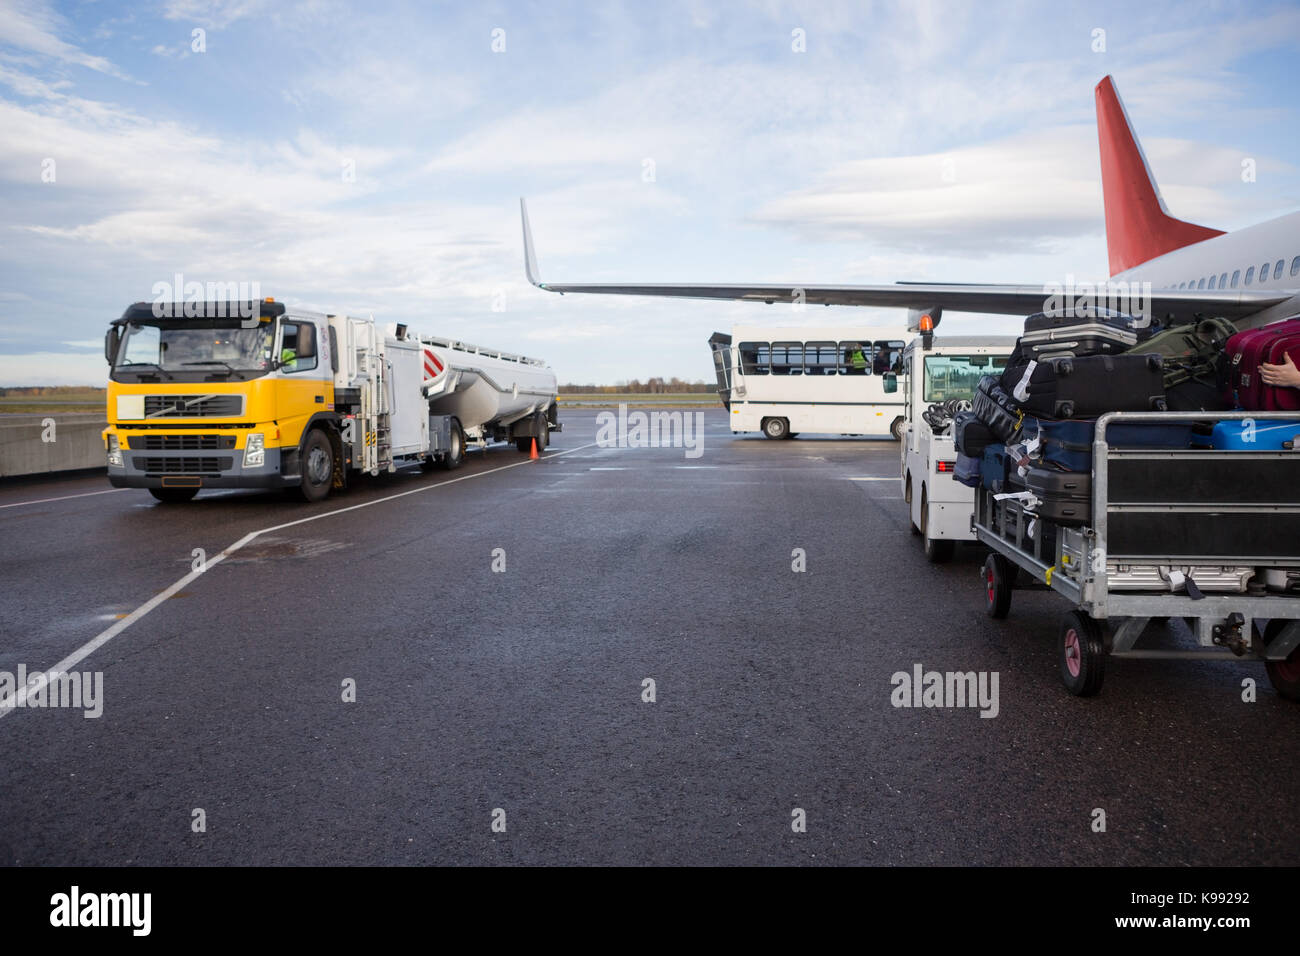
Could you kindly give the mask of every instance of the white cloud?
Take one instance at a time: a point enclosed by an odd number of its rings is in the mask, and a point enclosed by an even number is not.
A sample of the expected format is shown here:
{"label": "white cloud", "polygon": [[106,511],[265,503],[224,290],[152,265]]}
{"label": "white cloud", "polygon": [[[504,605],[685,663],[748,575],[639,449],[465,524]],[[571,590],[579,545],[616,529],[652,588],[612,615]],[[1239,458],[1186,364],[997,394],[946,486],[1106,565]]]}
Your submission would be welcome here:
{"label": "white cloud", "polygon": [[0,19],[0,45],[7,45],[126,80],[131,78],[105,58],[90,54],[59,38],[58,34],[64,27],[64,21],[48,5],[37,0],[17,0],[7,5]]}

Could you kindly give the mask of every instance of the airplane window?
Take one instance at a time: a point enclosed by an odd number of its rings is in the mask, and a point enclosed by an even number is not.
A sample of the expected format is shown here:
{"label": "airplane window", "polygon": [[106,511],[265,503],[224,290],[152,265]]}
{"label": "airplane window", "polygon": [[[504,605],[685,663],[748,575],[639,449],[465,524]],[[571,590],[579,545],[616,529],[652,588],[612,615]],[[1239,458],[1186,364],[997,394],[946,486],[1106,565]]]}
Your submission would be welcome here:
{"label": "airplane window", "polygon": [[1210,276],[1208,282],[1207,289],[1211,290],[1215,289],[1216,281],[1216,276]]}
{"label": "airplane window", "polygon": [[1244,284],[1249,285],[1252,283],[1255,272],[1255,267],[1251,265],[1247,270],[1245,275]]}
{"label": "airplane window", "polygon": [[1285,263],[1283,259],[1280,259],[1276,261],[1273,278],[1277,280],[1282,278]]}
{"label": "airplane window", "polygon": [[1241,270],[1234,270],[1231,281],[1231,287],[1234,288],[1238,287],[1241,274]]}
{"label": "airplane window", "polygon": [[1198,281],[1197,288],[1198,290],[1205,289],[1206,284],[1206,280],[1207,279],[1203,278]]}
{"label": "airplane window", "polygon": [[1296,256],[1292,261],[1290,268],[1290,275],[1293,277],[1300,273],[1300,256]]}
{"label": "airplane window", "polygon": [[1219,288],[1223,289],[1227,287],[1228,274],[1225,272],[1220,275],[1219,280]]}
{"label": "airplane window", "polygon": [[1259,278],[1259,282],[1263,283],[1267,280],[1270,267],[1269,263],[1265,262],[1260,268]]}

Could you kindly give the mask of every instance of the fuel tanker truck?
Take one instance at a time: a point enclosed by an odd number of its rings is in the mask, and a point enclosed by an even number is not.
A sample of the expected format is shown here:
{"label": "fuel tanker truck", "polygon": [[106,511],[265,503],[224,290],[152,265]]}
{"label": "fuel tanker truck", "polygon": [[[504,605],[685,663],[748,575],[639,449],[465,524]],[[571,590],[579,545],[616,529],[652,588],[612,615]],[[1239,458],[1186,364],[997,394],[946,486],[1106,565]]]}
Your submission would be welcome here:
{"label": "fuel tanker truck", "polygon": [[414,335],[405,325],[297,309],[269,299],[236,302],[134,303],[109,327],[104,352],[110,367],[104,440],[111,485],[146,488],[161,502],[188,502],[203,488],[288,488],[312,503],[346,487],[351,476],[393,471],[405,463],[457,468],[468,447],[484,447],[493,442],[513,442],[521,453],[545,452],[551,431],[559,431],[556,375],[543,361],[446,339]]}

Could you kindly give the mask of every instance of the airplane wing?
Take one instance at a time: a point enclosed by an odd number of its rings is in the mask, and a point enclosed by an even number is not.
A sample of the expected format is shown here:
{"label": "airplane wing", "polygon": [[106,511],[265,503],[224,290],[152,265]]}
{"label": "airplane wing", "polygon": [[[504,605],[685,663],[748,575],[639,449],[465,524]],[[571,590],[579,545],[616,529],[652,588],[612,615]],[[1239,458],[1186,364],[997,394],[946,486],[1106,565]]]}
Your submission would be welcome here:
{"label": "airplane wing", "polygon": [[[525,201],[520,198],[527,281],[541,289],[562,294],[583,293],[753,301],[767,303],[802,301],[807,304],[892,307],[922,310],[944,310],[1025,316],[1045,309],[1051,291],[1042,284],[1026,285],[897,282],[893,284],[831,286],[815,284],[655,284],[557,283],[540,279]],[[1189,322],[1205,315],[1235,319],[1250,315],[1292,297],[1288,292],[1256,291],[1152,290],[1149,314],[1166,322]],[[1105,306],[1103,292],[1096,304]]]}

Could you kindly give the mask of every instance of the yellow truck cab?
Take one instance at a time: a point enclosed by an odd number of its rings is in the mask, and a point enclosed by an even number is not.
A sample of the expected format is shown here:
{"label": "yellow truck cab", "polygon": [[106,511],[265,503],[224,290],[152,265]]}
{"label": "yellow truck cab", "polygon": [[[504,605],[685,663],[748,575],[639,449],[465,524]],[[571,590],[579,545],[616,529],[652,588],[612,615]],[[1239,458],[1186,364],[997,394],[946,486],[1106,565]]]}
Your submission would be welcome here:
{"label": "yellow truck cab", "polygon": [[342,485],[340,415],[336,410],[333,369],[337,359],[327,315],[287,309],[272,299],[249,303],[135,303],[112,323],[105,339],[105,355],[110,365],[105,438],[110,483],[117,487],[143,487],[161,501],[188,501],[203,487],[298,488],[307,500],[323,499],[335,483]]}

